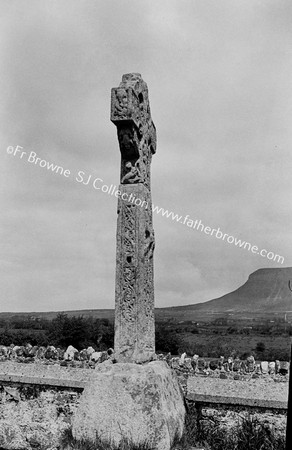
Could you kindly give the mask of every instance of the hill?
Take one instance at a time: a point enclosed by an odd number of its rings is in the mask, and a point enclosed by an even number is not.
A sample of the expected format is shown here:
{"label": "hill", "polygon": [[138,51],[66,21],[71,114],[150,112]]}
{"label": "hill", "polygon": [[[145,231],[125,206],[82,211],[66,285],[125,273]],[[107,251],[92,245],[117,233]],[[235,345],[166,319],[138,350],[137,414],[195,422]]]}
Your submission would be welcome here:
{"label": "hill", "polygon": [[292,268],[279,268],[259,269],[251,274],[245,284],[234,291],[216,299],[196,305],[198,309],[218,312],[242,312],[246,311],[259,312],[292,312]]}
{"label": "hill", "polygon": [[270,268],[260,269],[252,273],[244,284],[234,291],[212,300],[202,303],[181,306],[170,308],[165,308],[165,315],[172,315],[181,320],[203,320],[208,317],[228,316],[233,315],[238,318],[259,317],[279,315],[283,316],[286,312],[291,318],[292,314],[292,267],[285,268]]}

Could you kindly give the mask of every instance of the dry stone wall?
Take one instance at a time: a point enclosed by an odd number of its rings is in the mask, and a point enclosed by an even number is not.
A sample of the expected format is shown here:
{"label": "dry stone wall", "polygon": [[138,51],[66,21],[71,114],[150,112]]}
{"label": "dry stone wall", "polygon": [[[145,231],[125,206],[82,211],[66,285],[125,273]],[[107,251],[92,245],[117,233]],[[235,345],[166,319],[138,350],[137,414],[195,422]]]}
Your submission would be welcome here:
{"label": "dry stone wall", "polygon": [[[250,377],[257,378],[264,375],[278,376],[279,379],[286,380],[289,372],[289,362],[285,361],[255,361],[254,357],[250,356],[245,360],[231,357],[209,358],[203,358],[198,355],[188,356],[185,352],[179,357],[172,357],[170,353],[166,355],[162,354],[157,356],[158,359],[166,361],[170,367],[180,372],[191,374],[197,374],[225,379],[242,379],[243,375],[247,380]],[[90,368],[94,368],[96,364],[112,358],[114,350],[110,348],[106,351],[97,351],[93,347],[89,347],[80,351],[70,345],[66,350],[52,346],[47,347],[27,345],[23,346],[15,346],[12,344],[9,346],[0,345],[0,361],[13,361],[23,363],[58,364],[68,367]]]}
{"label": "dry stone wall", "polygon": [[[71,347],[63,354],[62,359],[56,358],[57,352],[51,347],[42,353],[43,357],[32,356],[14,348],[1,357],[0,364],[0,449],[30,450],[37,448],[48,450],[56,450],[63,431],[70,427],[72,416],[79,402],[80,395],[93,370],[99,367],[101,359],[108,358],[104,364],[112,363],[110,352],[96,352],[93,348],[82,352],[73,351]],[[258,408],[258,413],[266,423],[276,423],[277,419],[282,430],[285,426],[288,391],[288,381],[287,364],[275,364],[275,372],[273,373],[273,366],[268,364],[268,370],[266,374],[266,364],[260,365],[262,373],[256,374],[256,365],[250,373],[244,365],[238,370],[233,370],[238,366],[224,367],[224,360],[206,360],[202,358],[188,358],[186,354],[178,358],[160,355],[159,359],[166,359],[171,367],[176,371],[187,401],[201,408],[202,414],[208,417],[216,409],[216,417],[226,421],[235,420],[241,412],[245,414]],[[257,398],[265,393],[266,399]],[[234,399],[230,402],[232,391]],[[257,391],[249,391],[254,387]],[[95,353],[95,357],[90,357]]]}
{"label": "dry stone wall", "polygon": [[265,377],[269,376],[278,381],[288,381],[289,373],[289,362],[276,360],[277,361],[256,361],[252,355],[245,360],[241,360],[237,358],[233,359],[232,357],[226,358],[222,357],[217,359],[201,358],[197,355],[188,358],[185,353],[178,357],[173,357],[169,354],[165,356],[163,355],[158,355],[158,359],[163,359],[167,361],[171,368],[182,374],[200,376],[206,376],[223,379],[247,380]]}
{"label": "dry stone wall", "polygon": [[13,361],[21,363],[34,363],[34,362],[46,364],[59,364],[62,366],[86,368],[84,367],[95,368],[96,363],[100,363],[110,358],[113,353],[113,349],[109,349],[106,351],[96,351],[93,347],[89,347],[80,351],[70,345],[66,350],[52,346],[42,347],[44,346],[33,346],[29,344],[22,346],[15,346],[12,344],[9,346],[0,345],[0,361]]}

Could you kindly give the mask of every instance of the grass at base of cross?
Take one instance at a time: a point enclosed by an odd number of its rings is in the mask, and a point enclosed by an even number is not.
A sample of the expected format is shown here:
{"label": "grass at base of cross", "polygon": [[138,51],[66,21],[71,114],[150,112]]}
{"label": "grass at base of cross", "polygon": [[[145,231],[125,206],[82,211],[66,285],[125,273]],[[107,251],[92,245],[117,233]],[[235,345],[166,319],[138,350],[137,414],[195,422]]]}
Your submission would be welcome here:
{"label": "grass at base of cross", "polygon": [[252,415],[245,417],[238,416],[238,420],[236,425],[229,429],[220,425],[218,418],[211,416],[199,418],[194,404],[188,406],[183,437],[173,445],[172,450],[187,450],[195,447],[206,450],[281,450],[285,450],[285,435],[279,435],[275,429]]}
{"label": "grass at base of cross", "polygon": [[119,446],[117,446],[109,442],[105,442],[97,433],[95,443],[90,440],[84,440],[80,441],[74,438],[72,434],[72,430],[73,429],[69,428],[64,431],[61,442],[61,450],[155,450],[148,443],[136,445],[129,441],[129,439],[125,438],[122,440]]}
{"label": "grass at base of cross", "polygon": [[[247,417],[239,417],[237,425],[228,431],[223,427],[219,427],[218,420],[213,417],[198,419],[196,408],[189,405],[186,417],[184,434],[181,438],[176,438],[172,446],[171,450],[189,450],[193,449],[214,450],[285,450],[285,436],[277,434],[275,430],[251,415]],[[95,442],[85,441],[81,442],[73,438],[71,429],[69,428],[64,432],[61,445],[61,450],[156,450],[147,443],[138,445],[131,443],[128,439],[124,439],[119,446],[115,446],[110,443],[105,443],[98,435]]]}

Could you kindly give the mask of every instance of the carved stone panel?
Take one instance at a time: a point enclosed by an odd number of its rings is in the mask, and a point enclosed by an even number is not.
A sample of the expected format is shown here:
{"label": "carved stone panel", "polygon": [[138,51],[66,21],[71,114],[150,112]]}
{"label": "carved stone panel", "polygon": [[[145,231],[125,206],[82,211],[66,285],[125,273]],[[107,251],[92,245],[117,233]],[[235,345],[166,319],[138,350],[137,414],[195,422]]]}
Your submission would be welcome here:
{"label": "carved stone panel", "polygon": [[155,353],[154,314],[153,260],[154,242],[154,234],[151,217],[151,202],[147,188],[141,184],[127,185],[120,185],[119,189],[124,197],[131,198],[132,202],[119,199],[118,212],[117,241],[116,282],[115,327],[115,352],[116,358],[119,362],[128,361],[142,362],[152,359]]}

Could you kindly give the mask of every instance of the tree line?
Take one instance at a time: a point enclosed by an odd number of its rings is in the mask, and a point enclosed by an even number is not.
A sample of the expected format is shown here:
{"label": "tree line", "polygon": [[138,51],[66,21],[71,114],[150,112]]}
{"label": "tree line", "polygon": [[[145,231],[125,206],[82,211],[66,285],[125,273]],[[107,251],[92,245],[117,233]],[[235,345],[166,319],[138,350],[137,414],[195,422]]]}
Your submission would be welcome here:
{"label": "tree line", "polygon": [[[108,319],[102,319],[80,316],[69,316],[64,313],[59,313],[56,318],[51,320],[43,319],[36,319],[16,317],[16,318],[0,322],[0,345],[24,345],[29,342],[31,345],[46,346],[51,345],[61,348],[67,348],[70,344],[79,350],[92,346],[99,350],[105,350],[114,346],[114,323]],[[181,339],[177,333],[166,328],[163,323],[156,323],[156,352],[162,352],[176,354],[180,352],[182,345]]]}

